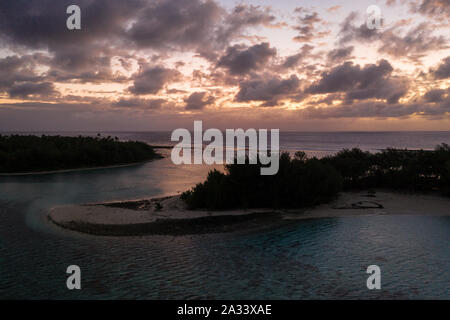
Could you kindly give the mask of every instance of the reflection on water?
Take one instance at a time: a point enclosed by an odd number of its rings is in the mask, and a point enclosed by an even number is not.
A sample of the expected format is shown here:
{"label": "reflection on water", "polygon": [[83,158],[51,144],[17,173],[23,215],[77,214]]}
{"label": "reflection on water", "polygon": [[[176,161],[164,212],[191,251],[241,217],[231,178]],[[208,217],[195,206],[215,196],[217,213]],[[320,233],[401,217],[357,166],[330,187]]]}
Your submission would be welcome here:
{"label": "reflection on water", "polygon": [[[434,298],[449,299],[450,261],[450,219],[446,217],[383,216],[297,221],[288,226],[269,231],[248,233],[201,235],[176,237],[162,236],[117,238],[111,237],[96,237],[64,231],[49,224],[44,217],[49,207],[62,204],[92,202],[121,199],[133,199],[174,193],[185,190],[203,179],[210,168],[203,166],[173,166],[168,158],[134,167],[38,176],[0,178],[0,298],[161,298],[165,299],[184,298],[258,299],[277,298]],[[72,264],[80,265],[82,272],[82,291],[70,291],[65,288],[66,267]],[[373,292],[366,289],[366,267],[372,264],[380,265],[382,274],[382,290]]]}

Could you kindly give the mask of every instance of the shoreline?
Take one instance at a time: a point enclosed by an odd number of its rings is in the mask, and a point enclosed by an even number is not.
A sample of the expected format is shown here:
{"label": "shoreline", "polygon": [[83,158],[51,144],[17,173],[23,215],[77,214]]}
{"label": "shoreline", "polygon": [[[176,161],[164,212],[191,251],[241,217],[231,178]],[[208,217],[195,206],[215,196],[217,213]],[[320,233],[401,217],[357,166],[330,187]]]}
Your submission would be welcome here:
{"label": "shoreline", "polygon": [[[93,167],[87,167],[67,169],[51,170],[31,172],[5,173],[0,173],[0,177],[6,177],[27,176],[42,175],[62,173],[80,172],[92,170],[108,169],[128,167],[143,164],[164,158],[161,154],[157,154],[157,156],[153,159],[125,164],[119,164],[107,166]],[[155,149],[170,149],[173,147],[157,146],[151,146]]]}
{"label": "shoreline", "polygon": [[159,219],[154,222],[137,223],[129,224],[108,224],[90,223],[79,221],[66,221],[64,222],[56,221],[49,214],[48,218],[50,222],[64,229],[96,236],[113,236],[117,237],[128,236],[141,236],[164,235],[176,236],[206,234],[256,230],[270,229],[276,226],[281,226],[287,224],[277,213],[264,213],[254,213],[242,215],[221,215],[213,217],[209,216],[185,219]]}
{"label": "shoreline", "polygon": [[369,195],[362,192],[344,192],[334,201],[311,208],[282,210],[266,209],[230,210],[222,211],[196,210],[188,210],[179,196],[171,196],[159,198],[80,205],[72,205],[52,208],[47,215],[48,221],[62,228],[87,234],[103,236],[185,235],[233,232],[237,231],[260,230],[289,224],[296,220],[361,216],[398,215],[450,216],[450,199],[441,196],[425,194],[415,194],[381,191],[377,191],[375,195]]}
{"label": "shoreline", "polygon": [[88,167],[69,169],[52,170],[46,171],[29,172],[17,173],[0,173],[1,178],[2,177],[6,177],[11,176],[9,177],[18,176],[25,176],[42,175],[62,173],[80,172],[85,171],[94,170],[107,169],[127,167],[143,164],[157,159],[152,159],[150,160],[126,164],[121,164],[108,166],[94,167]]}

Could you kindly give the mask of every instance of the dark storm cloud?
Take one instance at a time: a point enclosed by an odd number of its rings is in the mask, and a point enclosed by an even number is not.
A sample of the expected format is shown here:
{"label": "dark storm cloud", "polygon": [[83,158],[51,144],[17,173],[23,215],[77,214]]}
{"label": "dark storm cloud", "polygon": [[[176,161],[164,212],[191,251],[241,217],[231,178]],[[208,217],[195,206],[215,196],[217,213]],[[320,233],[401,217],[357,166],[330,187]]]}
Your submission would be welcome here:
{"label": "dark storm cloud", "polygon": [[264,67],[269,60],[276,55],[276,49],[270,47],[269,43],[262,43],[249,47],[245,47],[238,45],[233,46],[228,48],[226,54],[219,59],[218,66],[227,68],[232,75],[243,75],[253,70],[256,70]]}
{"label": "dark storm cloud", "polygon": [[188,110],[200,110],[204,108],[206,106],[212,104],[215,100],[216,99],[212,96],[208,96],[206,92],[194,92],[184,100],[185,102],[185,108]]}
{"label": "dark storm cloud", "polygon": [[157,66],[158,67],[149,67],[138,73],[134,78],[134,85],[129,88],[130,92],[136,95],[149,94],[155,94],[162,90],[166,85],[180,78],[181,74],[176,70]]}
{"label": "dark storm cloud", "polygon": [[381,60],[376,64],[370,64],[361,68],[359,65],[355,65],[351,62],[346,62],[328,71],[323,72],[320,80],[309,87],[306,91],[307,93],[318,94],[341,92],[346,92],[346,99],[350,102],[355,99],[360,100],[372,98],[385,99],[390,103],[396,103],[407,91],[407,85],[403,80],[395,78],[391,76],[393,69],[389,62],[385,60]]}
{"label": "dark storm cloud", "polygon": [[450,56],[444,58],[440,64],[435,69],[431,69],[430,72],[436,79],[445,79],[450,77]]}
{"label": "dark storm cloud", "polygon": [[235,98],[237,102],[262,101],[264,106],[272,106],[277,104],[279,100],[289,98],[299,93],[300,80],[296,76],[292,74],[290,78],[284,79],[274,76],[266,77],[262,77],[242,82],[240,85],[240,89]]}

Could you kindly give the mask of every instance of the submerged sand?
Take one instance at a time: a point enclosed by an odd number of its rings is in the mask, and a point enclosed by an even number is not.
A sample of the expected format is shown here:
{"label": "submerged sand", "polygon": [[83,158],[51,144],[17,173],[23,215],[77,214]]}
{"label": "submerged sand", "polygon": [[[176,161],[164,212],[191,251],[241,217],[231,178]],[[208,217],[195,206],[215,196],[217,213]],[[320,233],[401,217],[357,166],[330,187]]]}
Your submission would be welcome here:
{"label": "submerged sand", "polygon": [[264,208],[260,209],[216,211],[204,210],[188,210],[179,196],[95,204],[62,206],[51,209],[48,215],[49,220],[61,227],[72,230],[90,234],[112,236],[143,235],[176,235],[227,232],[249,229],[266,228],[286,224],[291,220],[338,217],[369,215],[405,215],[446,216],[450,215],[450,199],[435,195],[412,194],[379,191],[374,194],[369,194],[362,192],[344,192],[335,200],[330,203],[311,208],[299,210],[276,210]]}

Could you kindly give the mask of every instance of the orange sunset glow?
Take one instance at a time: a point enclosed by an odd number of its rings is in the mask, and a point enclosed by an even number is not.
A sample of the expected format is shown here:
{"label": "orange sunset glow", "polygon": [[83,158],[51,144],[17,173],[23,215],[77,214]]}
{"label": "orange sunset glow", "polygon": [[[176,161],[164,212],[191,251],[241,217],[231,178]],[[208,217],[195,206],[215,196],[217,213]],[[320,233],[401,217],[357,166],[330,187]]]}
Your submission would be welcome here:
{"label": "orange sunset glow", "polygon": [[[268,127],[300,131],[363,130],[448,130],[450,126],[450,63],[449,30],[450,7],[448,0],[378,1],[283,1],[155,0],[111,0],[89,1],[18,0],[0,2],[0,127],[3,131],[24,130],[167,130],[179,127],[191,127],[193,120],[203,120],[208,127]],[[66,9],[72,3],[81,8],[81,30],[68,30]],[[367,8],[374,4],[380,9],[382,22],[379,28],[369,28]]]}

